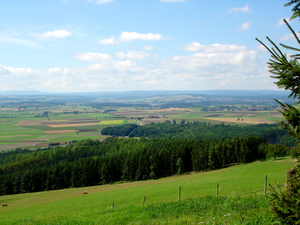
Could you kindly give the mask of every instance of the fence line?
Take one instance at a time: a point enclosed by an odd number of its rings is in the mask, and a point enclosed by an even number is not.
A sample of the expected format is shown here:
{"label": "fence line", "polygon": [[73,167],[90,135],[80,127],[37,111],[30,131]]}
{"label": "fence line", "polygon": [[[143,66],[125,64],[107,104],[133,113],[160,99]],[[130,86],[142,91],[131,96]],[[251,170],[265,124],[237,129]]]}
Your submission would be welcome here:
{"label": "fence line", "polygon": [[[244,208],[252,203],[260,201],[266,197],[269,193],[270,192],[266,193],[263,197],[259,199],[246,204],[246,205],[239,209],[228,217],[227,220],[226,220],[221,224],[224,224],[235,214],[244,209]],[[276,188],[281,186],[281,184],[280,184],[277,186],[273,188]]]}

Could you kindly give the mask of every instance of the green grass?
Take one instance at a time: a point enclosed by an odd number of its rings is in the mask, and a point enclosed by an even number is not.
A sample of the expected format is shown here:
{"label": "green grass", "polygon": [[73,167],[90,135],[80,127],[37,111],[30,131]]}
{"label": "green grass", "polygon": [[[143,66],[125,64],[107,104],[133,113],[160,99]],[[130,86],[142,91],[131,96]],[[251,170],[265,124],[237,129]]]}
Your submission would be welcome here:
{"label": "green grass", "polygon": [[63,137],[55,138],[48,140],[51,142],[68,142],[73,140],[77,140],[80,141],[78,140],[91,139],[95,139],[103,137],[102,135],[101,137],[100,133],[98,136],[78,136],[72,135],[74,136]]}
{"label": "green grass", "polygon": [[123,122],[123,120],[103,120],[97,124],[99,125],[103,125],[110,124],[108,125],[113,124],[122,124]]}
{"label": "green grass", "polygon": [[[255,199],[255,195],[263,196],[264,178],[268,174],[268,182],[274,184],[274,180],[284,184],[286,177],[286,170],[292,167],[293,161],[289,158],[282,158],[275,161],[270,160],[243,165],[234,166],[216,171],[194,173],[187,175],[176,176],[154,180],[79,188],[75,188],[52,191],[4,196],[0,196],[0,203],[7,203],[9,207],[0,209],[0,224],[95,224],[164,224],[197,224],[203,221],[207,224],[218,224],[226,218],[225,214],[230,214],[238,208]],[[261,201],[247,209],[229,224],[268,224],[272,220],[265,202]],[[220,200],[206,196],[215,196],[216,183],[220,184]],[[182,191],[181,197],[183,201],[177,202],[178,186]],[[145,208],[141,207],[143,196],[147,196]],[[88,195],[82,196],[82,191],[88,191]],[[115,209],[110,209],[111,203],[115,203]]]}

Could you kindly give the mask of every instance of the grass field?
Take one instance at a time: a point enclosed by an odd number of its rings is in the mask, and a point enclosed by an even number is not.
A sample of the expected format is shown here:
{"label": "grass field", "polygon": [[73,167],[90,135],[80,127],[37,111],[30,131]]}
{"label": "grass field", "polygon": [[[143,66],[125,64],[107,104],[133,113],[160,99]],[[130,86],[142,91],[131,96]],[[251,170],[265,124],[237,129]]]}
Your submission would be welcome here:
{"label": "grass field", "polygon": [[123,122],[123,120],[105,120],[98,123],[98,125],[115,124],[122,124]]}
{"label": "grass field", "polygon": [[[235,166],[215,171],[176,176],[154,180],[79,188],[4,196],[0,196],[0,203],[7,203],[9,207],[0,208],[0,224],[201,224],[204,220],[204,224],[218,224],[225,219],[224,214],[231,214],[239,208],[253,200],[256,196],[261,197],[263,193],[264,178],[267,174],[269,183],[279,182],[284,184],[286,177],[286,170],[292,167],[294,161],[289,158],[282,158],[275,161],[271,160],[267,161]],[[251,205],[246,211],[232,219],[230,224],[269,224],[258,216],[271,219],[271,215],[267,212],[268,208],[266,200],[259,203]],[[218,199],[206,196],[215,196],[216,183],[220,184],[220,195]],[[182,201],[177,201],[178,187],[182,190],[181,197]],[[146,207],[141,207],[144,196],[146,196]],[[238,218],[245,223],[237,222],[234,218]],[[88,195],[82,195],[82,191],[87,191]],[[111,209],[112,202],[116,206]],[[263,211],[258,207],[264,207]]]}

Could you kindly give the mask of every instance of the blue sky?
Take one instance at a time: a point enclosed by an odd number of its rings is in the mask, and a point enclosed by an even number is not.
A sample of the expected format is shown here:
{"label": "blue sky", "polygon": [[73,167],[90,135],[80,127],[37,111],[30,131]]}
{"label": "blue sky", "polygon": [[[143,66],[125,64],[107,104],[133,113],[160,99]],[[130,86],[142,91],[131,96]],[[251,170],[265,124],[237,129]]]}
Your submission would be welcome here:
{"label": "blue sky", "polygon": [[[121,91],[136,90],[195,90],[228,89],[250,90],[257,89],[277,89],[266,65],[270,54],[264,50],[255,39],[256,37],[268,44],[265,37],[269,36],[274,42],[297,46],[288,29],[281,21],[292,16],[291,7],[282,6],[288,1],[254,0],[250,1],[238,0],[215,1],[193,0],[147,0],[143,1],[133,0],[21,0],[0,0],[0,90],[35,90],[53,92]],[[289,22],[296,32],[300,31],[299,20]]]}

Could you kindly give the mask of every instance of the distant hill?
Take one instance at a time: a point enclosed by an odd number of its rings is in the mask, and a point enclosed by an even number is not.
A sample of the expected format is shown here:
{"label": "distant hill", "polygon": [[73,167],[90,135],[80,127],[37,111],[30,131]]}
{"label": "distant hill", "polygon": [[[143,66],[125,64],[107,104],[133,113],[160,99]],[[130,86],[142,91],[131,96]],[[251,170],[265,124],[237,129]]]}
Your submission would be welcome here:
{"label": "distant hill", "polygon": [[157,96],[182,95],[190,95],[213,96],[233,97],[240,98],[265,98],[269,99],[278,98],[286,98],[291,92],[280,90],[197,90],[199,91],[191,90],[155,90],[147,91],[136,90],[132,91],[112,92],[102,91],[104,92],[85,92],[63,93],[56,93],[36,91],[0,91],[0,95],[29,96],[35,95],[36,96],[44,95],[65,96],[74,96],[91,97],[110,100],[115,99],[124,99],[141,98]]}

